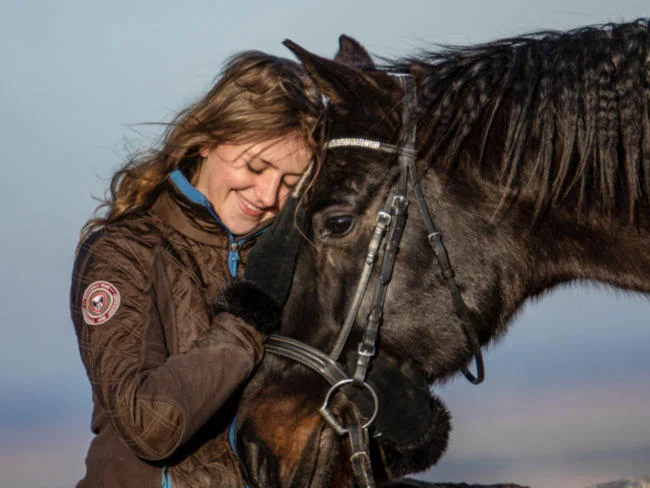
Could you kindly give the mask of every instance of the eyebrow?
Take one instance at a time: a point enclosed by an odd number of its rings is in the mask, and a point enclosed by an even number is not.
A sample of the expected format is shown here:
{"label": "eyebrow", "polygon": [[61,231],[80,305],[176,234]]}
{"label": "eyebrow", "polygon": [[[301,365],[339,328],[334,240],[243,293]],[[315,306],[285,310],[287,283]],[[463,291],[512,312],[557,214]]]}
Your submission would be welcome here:
{"label": "eyebrow", "polygon": [[[275,164],[270,161],[265,159],[258,156],[257,155],[257,159],[270,166],[274,168],[274,169],[278,169],[278,168]],[[296,173],[285,173],[285,176],[302,176],[303,172],[298,172]]]}

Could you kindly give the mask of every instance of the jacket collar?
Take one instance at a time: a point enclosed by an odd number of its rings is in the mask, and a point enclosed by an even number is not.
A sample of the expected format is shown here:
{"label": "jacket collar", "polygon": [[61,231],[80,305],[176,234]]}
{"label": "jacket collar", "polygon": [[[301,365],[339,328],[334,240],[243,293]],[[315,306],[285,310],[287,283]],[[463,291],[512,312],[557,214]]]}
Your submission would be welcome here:
{"label": "jacket collar", "polygon": [[189,181],[180,169],[172,171],[164,185],[163,190],[152,206],[152,212],[165,223],[184,235],[195,241],[222,248],[230,248],[228,260],[231,274],[236,275],[239,259],[239,250],[240,246],[252,240],[267,229],[271,221],[264,222],[245,235],[236,236],[224,225],[205,195],[195,188]]}
{"label": "jacket collar", "polygon": [[169,173],[169,179],[179,193],[180,193],[188,200],[194,204],[204,208],[217,223],[231,235],[232,234],[223,223],[210,203],[205,195],[195,188],[189,181],[179,168]]}
{"label": "jacket collar", "polygon": [[164,222],[182,234],[198,242],[218,247],[227,248],[234,237],[222,223],[205,197],[191,185],[180,170],[175,170],[164,183],[162,191],[152,206],[152,212]]}

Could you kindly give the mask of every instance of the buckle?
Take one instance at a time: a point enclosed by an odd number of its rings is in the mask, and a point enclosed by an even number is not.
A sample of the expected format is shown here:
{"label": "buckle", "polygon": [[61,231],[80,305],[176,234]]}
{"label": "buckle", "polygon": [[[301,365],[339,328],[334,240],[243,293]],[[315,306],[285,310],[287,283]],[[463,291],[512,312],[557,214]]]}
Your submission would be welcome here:
{"label": "buckle", "polygon": [[376,354],[376,349],[375,344],[370,344],[370,345],[362,343],[359,343],[357,353],[358,351],[358,355],[363,356],[372,357]]}
{"label": "buckle", "polygon": [[390,224],[391,219],[391,215],[387,212],[383,210],[382,210],[378,212],[377,216],[377,220],[376,222],[378,226],[384,229]]}

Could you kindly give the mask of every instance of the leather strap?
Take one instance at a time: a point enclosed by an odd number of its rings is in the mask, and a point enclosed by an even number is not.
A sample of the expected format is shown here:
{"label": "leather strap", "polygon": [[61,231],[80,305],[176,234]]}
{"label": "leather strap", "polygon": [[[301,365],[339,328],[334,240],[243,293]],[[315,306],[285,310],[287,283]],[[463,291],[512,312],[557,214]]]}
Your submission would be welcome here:
{"label": "leather strap", "polygon": [[274,334],[269,336],[265,343],[265,351],[269,353],[287,358],[304,365],[309,368],[318,373],[333,386],[349,378],[348,376],[339,364],[321,351],[297,340],[287,337]]}

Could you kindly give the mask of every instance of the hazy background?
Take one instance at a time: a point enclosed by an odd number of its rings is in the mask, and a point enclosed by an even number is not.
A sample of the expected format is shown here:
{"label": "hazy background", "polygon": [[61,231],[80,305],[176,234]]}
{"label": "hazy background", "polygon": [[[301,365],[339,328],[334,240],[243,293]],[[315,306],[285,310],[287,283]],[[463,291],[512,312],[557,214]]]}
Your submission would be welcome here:
{"label": "hazy background", "polygon": [[[238,50],[258,49],[289,56],[280,41],[288,37],[319,54],[333,56],[341,32],[357,37],[372,53],[388,56],[405,54],[434,43],[468,44],[549,28],[564,29],[588,24],[625,20],[650,15],[648,0],[455,1],[423,0],[225,2],[215,1],[139,1],[3,0],[0,6],[0,152],[2,164],[0,220],[3,226],[0,252],[0,487],[71,487],[84,473],[83,461],[89,440],[90,396],[69,317],[67,293],[77,233],[96,205],[91,196],[102,196],[111,174],[124,161],[127,147],[146,147],[160,131],[134,124],[166,121],[210,86],[226,58]],[[562,290],[526,308],[503,343],[487,353],[487,381],[478,388],[458,379],[440,392],[455,416],[451,447],[439,465],[424,475],[428,479],[487,483],[512,481],[537,487],[582,487],[601,481],[650,474],[650,304],[647,299],[600,289],[577,287]]]}

